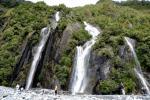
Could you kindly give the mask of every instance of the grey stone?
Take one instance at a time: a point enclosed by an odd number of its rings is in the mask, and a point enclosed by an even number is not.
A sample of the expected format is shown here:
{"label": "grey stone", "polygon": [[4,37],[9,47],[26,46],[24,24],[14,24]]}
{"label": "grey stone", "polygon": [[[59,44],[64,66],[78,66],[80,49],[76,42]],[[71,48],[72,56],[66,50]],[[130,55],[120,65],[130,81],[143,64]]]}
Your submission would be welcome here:
{"label": "grey stone", "polygon": [[68,42],[71,37],[72,33],[80,29],[81,25],[78,23],[75,23],[67,25],[66,29],[63,31],[62,38],[61,38],[59,46],[56,52],[55,59],[58,60],[60,59],[61,55],[67,46]]}

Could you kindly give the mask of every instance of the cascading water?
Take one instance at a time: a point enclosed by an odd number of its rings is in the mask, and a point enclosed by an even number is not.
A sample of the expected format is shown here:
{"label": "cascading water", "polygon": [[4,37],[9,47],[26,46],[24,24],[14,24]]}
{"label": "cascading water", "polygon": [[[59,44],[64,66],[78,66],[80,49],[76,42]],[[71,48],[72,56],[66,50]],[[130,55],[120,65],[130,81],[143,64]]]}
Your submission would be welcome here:
{"label": "cascading water", "polygon": [[43,50],[45,44],[49,35],[50,31],[51,30],[47,28],[43,28],[41,31],[41,39],[35,54],[33,60],[29,74],[26,85],[26,90],[28,90],[31,86],[35,72],[39,61],[41,57],[41,54]]}
{"label": "cascading water", "polygon": [[125,89],[121,89],[122,95],[125,95]]}
{"label": "cascading water", "polygon": [[136,53],[133,46],[132,45],[130,38],[126,37],[125,36],[125,41],[126,41],[134,57],[136,65],[136,67],[140,73],[142,73],[141,66],[136,54]]}
{"label": "cascading water", "polygon": [[83,46],[77,46],[76,49],[77,47],[76,57],[75,57],[73,69],[72,76],[70,83],[70,89],[72,93],[73,94],[80,93],[84,93],[85,90],[88,83],[88,78],[86,77],[87,75],[87,69],[89,65],[90,53],[91,49],[94,44],[96,40],[96,36],[100,33],[97,28],[96,28],[89,24],[85,22],[84,23],[86,32],[87,30],[89,34],[92,35],[92,39],[91,40],[86,42]]}
{"label": "cascading water", "polygon": [[55,17],[56,22],[58,22],[60,19],[59,13],[61,12],[56,12]]}
{"label": "cascading water", "polygon": [[[26,84],[26,90],[27,90],[31,87],[35,72],[37,68],[37,66],[41,58],[41,55],[44,47],[49,36],[50,32],[50,28],[46,27],[47,28],[43,28],[41,31],[41,35],[40,33],[41,37],[41,39],[39,44],[34,55],[34,56],[31,67],[28,77]],[[56,12],[55,17],[55,23],[57,23],[59,21],[60,17],[59,16],[59,12]]]}
{"label": "cascading water", "polygon": [[129,47],[134,57],[135,62],[136,64],[136,68],[134,70],[138,79],[141,81],[141,85],[142,84],[144,89],[145,89],[147,94],[150,94],[150,91],[148,86],[149,84],[144,77],[142,72],[140,63],[138,59],[135,51],[133,46],[131,42],[131,39],[127,37],[125,37],[125,40]]}
{"label": "cascading water", "polygon": [[135,72],[138,78],[141,82],[142,86],[143,84],[143,89],[147,90],[145,91],[147,92],[145,93],[150,95],[150,91],[148,85],[146,84],[149,84],[143,76],[142,73],[141,75],[137,69],[134,69]]}

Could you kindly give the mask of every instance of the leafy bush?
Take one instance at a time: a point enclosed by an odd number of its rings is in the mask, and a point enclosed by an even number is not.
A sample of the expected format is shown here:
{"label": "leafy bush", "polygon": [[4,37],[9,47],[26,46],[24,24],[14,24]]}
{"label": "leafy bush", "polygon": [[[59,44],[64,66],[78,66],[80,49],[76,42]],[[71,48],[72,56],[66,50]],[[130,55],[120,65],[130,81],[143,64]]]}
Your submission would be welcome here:
{"label": "leafy bush", "polygon": [[[100,27],[102,31],[101,35],[98,36],[96,44],[95,44],[93,49],[97,54],[98,55],[102,56],[106,56],[111,59],[112,67],[113,68],[111,73],[110,74],[110,78],[101,83],[101,88],[98,90],[105,93],[105,94],[109,94],[109,91],[113,90],[116,87],[112,87],[107,84],[111,83],[109,84],[115,84],[112,86],[116,86],[121,82],[123,82],[125,86],[127,94],[128,93],[133,93],[137,91],[138,89],[137,87],[135,75],[131,74],[135,72],[133,72],[133,68],[135,64],[133,61],[129,62],[127,62],[124,65],[119,56],[119,49],[121,45],[124,45],[124,36],[127,36],[132,38],[136,40],[137,41],[136,48],[135,48],[140,62],[144,71],[149,71],[150,66],[149,62],[150,57],[148,51],[150,47],[149,42],[149,31],[148,27],[150,27],[149,21],[150,15],[150,14],[146,12],[150,11],[146,8],[147,11],[143,10],[144,9],[137,11],[139,10],[132,9],[132,3],[129,7],[128,5],[122,7],[117,5],[110,1],[104,0],[103,1],[94,6],[87,6],[82,8],[78,8],[74,9],[74,16],[76,16],[76,20],[80,21],[81,19],[90,22],[91,24],[95,24],[99,26]],[[136,7],[137,9],[137,7],[141,8],[141,5]],[[88,13],[87,15],[84,13]]]}
{"label": "leafy bush", "polygon": [[[6,3],[0,6],[5,11],[0,12],[0,57],[0,85],[8,85],[9,79],[12,71],[12,67],[16,65],[15,64],[20,56],[21,46],[26,39],[29,34],[34,33],[30,41],[33,47],[38,42],[40,30],[49,24],[49,19],[53,13],[57,10],[61,11],[62,17],[58,26],[58,32],[62,33],[62,31],[66,28],[67,24],[71,23],[76,22],[82,23],[82,21],[86,21],[89,23],[99,26],[102,31],[100,35],[97,38],[97,40],[93,48],[94,52],[101,56],[106,56],[110,59],[112,64],[110,76],[107,80],[102,81],[99,85],[98,89],[105,94],[109,94],[121,81],[125,86],[127,93],[132,93],[137,90],[137,86],[135,77],[134,77],[132,68],[134,67],[134,63],[132,61],[125,64],[122,63],[120,58],[118,54],[120,45],[124,45],[124,36],[131,37],[137,41],[136,47],[135,49],[143,70],[149,72],[150,70],[150,36],[149,31],[150,33],[150,17],[149,2],[142,3],[138,2],[129,2],[120,4],[116,4],[109,0],[104,0],[94,5],[88,5],[84,7],[67,8],[63,5],[56,7],[49,7],[45,5],[45,4],[41,2],[34,4],[28,2],[24,2],[15,6],[11,6]],[[81,27],[81,30],[77,30],[72,36],[72,37],[69,41],[68,45],[64,51],[61,59],[59,63],[55,65],[55,72],[53,72],[57,77],[60,81],[61,85],[67,88],[69,79],[69,76],[71,72],[71,67],[73,64],[73,58],[75,54],[77,44],[78,45],[82,45],[92,37]],[[1,29],[5,29],[2,32]],[[23,77],[26,75],[22,75]]]}
{"label": "leafy bush", "polygon": [[83,45],[86,41],[90,39],[91,37],[86,31],[81,28],[82,29],[78,30],[72,34],[72,36],[68,43],[67,47],[64,52],[61,58],[60,63],[55,66],[56,70],[55,73],[60,82],[62,88],[64,89],[65,86],[65,91],[68,87],[69,79],[69,77],[71,74],[71,70],[73,67],[73,60],[74,60],[73,58],[75,54],[77,44],[78,45]]}
{"label": "leafy bush", "polygon": [[6,9],[1,16],[3,18],[7,18],[4,23],[5,27],[3,26],[1,27],[4,27],[4,31],[0,33],[0,49],[0,64],[0,76],[4,76],[0,78],[0,85],[8,85],[12,71],[12,69],[15,65],[21,52],[21,48],[24,41],[26,40],[27,36],[34,32],[32,39],[29,39],[33,46],[34,45],[38,42],[39,38],[40,30],[44,27],[49,23],[49,15],[50,15],[55,11],[52,8],[47,6],[43,3],[32,4],[32,3],[25,2],[15,6],[12,8],[6,8],[9,7],[5,4],[3,7]]}
{"label": "leafy bush", "polygon": [[113,90],[117,88],[117,83],[113,80],[104,80],[103,82],[102,80],[98,86],[99,92],[100,90],[102,94],[111,94],[112,91],[115,91]]}

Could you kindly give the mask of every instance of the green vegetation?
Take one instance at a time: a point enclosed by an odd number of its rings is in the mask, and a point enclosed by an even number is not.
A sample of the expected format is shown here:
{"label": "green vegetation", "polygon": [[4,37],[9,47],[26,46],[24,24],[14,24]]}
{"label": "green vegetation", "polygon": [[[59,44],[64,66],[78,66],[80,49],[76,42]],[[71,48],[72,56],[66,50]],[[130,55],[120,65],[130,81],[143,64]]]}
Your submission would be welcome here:
{"label": "green vegetation", "polygon": [[[110,94],[110,91],[113,91],[122,81],[125,86],[125,88],[128,94],[132,93],[136,93],[138,90],[137,86],[138,86],[133,70],[134,65],[133,61],[129,62],[127,62],[124,65],[122,61],[121,63],[121,58],[117,55],[119,55],[119,49],[121,45],[124,45],[124,36],[126,36],[134,39],[137,41],[136,48],[135,48],[140,62],[144,71],[148,71],[149,73],[150,67],[150,63],[149,65],[150,59],[150,55],[148,52],[150,48],[149,41],[150,31],[149,26],[150,28],[150,14],[142,10],[138,10],[130,8],[130,5],[122,6],[117,5],[112,2],[113,1],[107,0],[103,0],[105,1],[101,2],[94,6],[88,6],[81,8],[77,8],[73,10],[76,20],[80,21],[81,19],[91,23],[94,24],[98,25],[101,29],[102,30],[102,34],[98,37],[97,41],[93,48],[95,53],[100,56],[105,56],[111,59],[112,67],[111,71],[110,76],[107,80],[102,81],[98,87],[101,92],[105,94]],[[147,6],[145,9],[148,11]]]}
{"label": "green vegetation", "polygon": [[[35,33],[34,34],[31,40],[33,46],[34,45],[37,43],[37,42],[39,38],[41,28],[46,26],[49,22],[49,18],[50,16],[54,11],[55,10],[47,6],[43,3],[38,3],[34,5],[30,3],[23,3],[19,5],[14,7],[15,8],[6,8],[6,7],[1,5],[4,10],[3,14],[0,17],[0,22],[3,22],[2,25],[0,35],[0,71],[0,85],[8,85],[8,84],[10,77],[9,77],[12,71],[12,67],[15,66],[16,63],[20,55],[21,49],[22,43],[23,45],[24,40],[26,40],[27,36],[31,34],[31,33]],[[2,20],[5,19],[5,22]]]}
{"label": "green vegetation", "polygon": [[[138,92],[138,86],[133,70],[134,65],[134,61],[129,61],[124,64],[119,56],[119,49],[124,43],[124,36],[126,36],[135,39],[137,43],[135,49],[140,62],[142,66],[142,70],[150,73],[150,27],[150,10],[149,8],[150,2],[125,2],[121,4],[114,3],[110,0],[100,0],[102,1],[95,5],[88,5],[84,7],[79,7],[71,9],[72,8],[67,8],[63,5],[56,7],[49,7],[42,3],[33,4],[28,2],[24,2],[19,4],[15,4],[14,6],[7,5],[7,3],[0,5],[0,66],[0,85],[8,85],[9,80],[12,72],[12,68],[14,67],[20,56],[22,46],[24,42],[31,33],[34,33],[30,41],[33,46],[37,44],[39,38],[39,34],[41,29],[49,24],[49,19],[54,12],[58,10],[61,11],[62,17],[58,26],[58,32],[62,33],[68,24],[76,22],[83,23],[83,21],[87,21],[87,22],[97,26],[102,30],[101,34],[98,37],[96,43],[93,48],[93,51],[99,56],[104,56],[111,60],[111,71],[108,79],[101,81],[97,88],[100,91],[104,94],[108,94],[117,88],[118,84],[122,81],[128,94]],[[72,34],[72,36],[66,48],[63,53],[59,63],[55,64],[53,74],[58,78],[63,89],[67,89],[69,80],[69,76],[71,72],[73,64],[73,59],[75,55],[76,47],[78,45],[82,45],[92,37],[86,32],[82,25],[81,29]],[[49,68],[51,64],[45,64]],[[42,76],[40,76],[40,80],[42,80]]]}
{"label": "green vegetation", "polygon": [[142,1],[136,0],[128,0],[127,2],[123,2],[119,5],[124,6],[128,6],[135,9],[149,13],[150,11],[149,12],[150,6],[150,5],[149,1],[145,0],[140,0]]}
{"label": "green vegetation", "polygon": [[55,65],[56,69],[55,73],[60,82],[60,83],[62,87],[66,87],[65,90],[68,86],[69,80],[70,77],[69,77],[71,74],[71,70],[73,66],[73,59],[75,55],[76,47],[78,45],[83,45],[85,42],[86,41],[90,39],[91,37],[83,28],[83,27],[79,30],[78,30],[74,33],[73,34],[70,40],[69,41],[68,45],[63,54],[60,61],[59,66],[57,63],[56,67]]}
{"label": "green vegetation", "polygon": [[113,80],[105,80],[101,82],[100,83],[98,86],[99,91],[103,91],[100,93],[105,94],[111,94],[111,90],[112,92],[116,87],[117,89],[117,85],[119,85]]}

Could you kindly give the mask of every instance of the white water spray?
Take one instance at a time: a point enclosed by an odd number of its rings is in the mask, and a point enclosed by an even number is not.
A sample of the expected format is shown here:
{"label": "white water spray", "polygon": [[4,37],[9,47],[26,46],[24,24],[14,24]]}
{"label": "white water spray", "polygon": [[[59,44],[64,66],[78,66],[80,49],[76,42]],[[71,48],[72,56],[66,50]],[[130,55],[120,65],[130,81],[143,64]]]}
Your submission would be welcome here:
{"label": "white water spray", "polygon": [[[41,39],[39,44],[34,55],[34,56],[30,70],[26,84],[26,89],[27,91],[30,87],[31,89],[33,78],[34,80],[34,75],[37,68],[37,66],[41,58],[42,52],[44,48],[45,45],[50,33],[50,28],[46,27],[47,28],[43,28],[41,31],[41,35],[40,33],[41,37]],[[59,12],[56,12],[55,17],[55,23],[57,23],[59,21],[60,17],[59,16]]]}
{"label": "white water spray", "polygon": [[31,87],[35,72],[39,61],[41,57],[42,52],[45,44],[48,38],[50,31],[51,30],[47,28],[43,28],[41,31],[41,39],[35,54],[33,60],[29,74],[26,85],[26,90],[27,90]]}
{"label": "white water spray", "polygon": [[56,12],[55,16],[55,20],[58,22],[60,19],[60,15],[59,17],[60,13],[61,12]]}
{"label": "white water spray", "polygon": [[148,83],[142,74],[139,73],[137,69],[134,69],[135,72],[138,78],[141,82],[141,83],[143,86],[142,90],[143,89],[145,89],[144,92],[146,89],[146,94],[149,94],[150,96],[150,91],[148,85],[147,86]]}
{"label": "white water spray", "polygon": [[125,37],[125,40],[129,47],[134,57],[135,62],[136,64],[136,68],[134,70],[138,79],[139,79],[141,83],[146,91],[147,94],[150,94],[150,91],[148,85],[149,85],[145,78],[144,77],[142,72],[140,63],[138,59],[135,51],[133,46],[131,42],[131,39],[127,37]]}
{"label": "white water spray", "polygon": [[125,40],[129,47],[133,55],[135,60],[136,66],[139,72],[142,73],[141,66],[136,54],[136,53],[133,46],[131,42],[131,39],[127,37],[125,37]]}
{"label": "white water spray", "polygon": [[73,94],[80,93],[84,93],[84,92],[86,88],[88,83],[87,71],[88,65],[89,67],[90,52],[92,47],[96,41],[96,36],[100,33],[98,29],[89,24],[85,22],[84,23],[86,32],[87,30],[89,34],[92,35],[92,39],[91,40],[86,42],[83,46],[79,46],[75,47],[77,48],[77,51],[76,56],[74,60],[74,64],[73,68],[72,77],[70,83],[70,89],[72,93]]}

